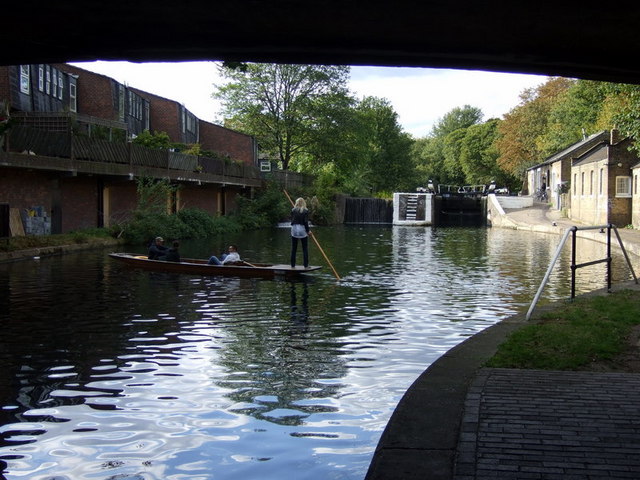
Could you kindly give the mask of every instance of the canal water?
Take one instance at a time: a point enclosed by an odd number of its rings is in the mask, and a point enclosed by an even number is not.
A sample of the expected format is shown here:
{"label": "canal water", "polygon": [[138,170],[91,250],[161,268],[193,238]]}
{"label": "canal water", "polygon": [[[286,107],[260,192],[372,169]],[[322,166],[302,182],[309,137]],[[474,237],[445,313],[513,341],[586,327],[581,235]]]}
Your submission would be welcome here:
{"label": "canal water", "polygon": [[[0,265],[0,457],[0,470],[7,480],[103,480],[322,479],[363,479],[383,429],[404,392],[427,367],[451,347],[504,318],[527,309],[560,240],[557,236],[499,229],[408,227],[342,227],[316,229],[317,238],[343,280],[338,283],[328,267],[304,280],[295,282],[175,275],[138,271],[119,264],[101,250]],[[182,255],[203,257],[222,252],[229,243],[237,243],[243,259],[287,263],[289,252],[288,229],[273,229],[182,244]],[[542,303],[569,297],[568,250],[546,290]],[[604,287],[602,265],[578,273],[578,292]],[[580,250],[583,257],[604,256],[603,245],[586,242]],[[629,278],[624,262],[617,255],[613,266],[617,281]],[[310,241],[312,264],[324,264],[321,255]]]}

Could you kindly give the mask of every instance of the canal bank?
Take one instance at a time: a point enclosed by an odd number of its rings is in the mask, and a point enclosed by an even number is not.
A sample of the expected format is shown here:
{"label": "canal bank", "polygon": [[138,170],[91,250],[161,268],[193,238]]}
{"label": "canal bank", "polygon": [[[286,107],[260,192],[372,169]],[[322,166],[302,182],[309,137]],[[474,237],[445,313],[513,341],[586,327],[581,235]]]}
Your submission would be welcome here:
{"label": "canal bank", "polygon": [[125,240],[105,237],[90,237],[84,242],[73,244],[44,246],[25,249],[0,252],[0,263],[14,262],[24,260],[35,259],[51,256],[60,255],[68,253],[74,253],[85,250],[115,246],[124,244]]}
{"label": "canal bank", "polygon": [[[366,476],[367,480],[411,480],[415,479],[464,480],[487,478],[638,478],[640,474],[640,425],[640,411],[634,407],[640,400],[640,373],[545,372],[513,369],[488,369],[483,366],[509,334],[527,323],[522,313],[507,319],[475,335],[447,352],[429,367],[409,388],[397,406],[381,438]],[[573,224],[545,205],[538,204],[528,208],[504,210],[499,220],[499,227],[550,233],[560,235]],[[640,231],[621,229],[619,233],[627,250],[637,255],[640,251]],[[606,241],[606,236],[596,230],[584,232],[596,241]],[[549,305],[535,310],[531,321],[537,321],[541,314],[555,307]],[[633,281],[613,286],[613,290],[628,288],[640,290]],[[604,289],[591,294],[607,294]]]}

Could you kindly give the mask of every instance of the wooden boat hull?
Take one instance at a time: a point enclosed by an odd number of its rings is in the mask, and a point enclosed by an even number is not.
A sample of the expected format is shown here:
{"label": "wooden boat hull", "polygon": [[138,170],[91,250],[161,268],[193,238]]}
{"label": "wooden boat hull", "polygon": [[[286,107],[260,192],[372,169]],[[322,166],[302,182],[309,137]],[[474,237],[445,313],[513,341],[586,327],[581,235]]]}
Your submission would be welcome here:
{"label": "wooden boat hull", "polygon": [[232,276],[246,278],[290,278],[319,270],[322,266],[298,267],[293,268],[285,264],[267,264],[219,265],[208,265],[206,260],[200,259],[182,258],[182,262],[173,262],[148,259],[146,255],[130,253],[110,253],[110,257],[130,266],[143,269],[163,272],[200,275]]}

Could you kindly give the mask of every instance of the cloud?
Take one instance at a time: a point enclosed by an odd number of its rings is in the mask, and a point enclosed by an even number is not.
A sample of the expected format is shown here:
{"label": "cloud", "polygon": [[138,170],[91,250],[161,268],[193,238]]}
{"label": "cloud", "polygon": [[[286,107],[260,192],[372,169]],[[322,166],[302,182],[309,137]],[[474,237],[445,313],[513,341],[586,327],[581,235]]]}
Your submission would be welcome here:
{"label": "cloud", "polygon": [[[534,87],[544,83],[546,77],[531,75],[460,70],[394,67],[351,67],[350,89],[359,97],[372,96],[388,99],[398,114],[403,129],[418,138],[428,135],[435,123],[453,108],[468,105],[482,109],[485,120],[494,117],[500,118],[519,103],[519,95],[526,88]],[[211,97],[217,83],[222,81],[217,70],[217,62],[142,63],[98,61],[72,64],[85,69],[106,75],[120,82],[182,103],[199,118],[208,121],[219,122],[220,102]]]}
{"label": "cloud", "polygon": [[374,96],[388,99],[399,116],[399,121],[405,130],[417,138],[426,136],[437,121],[454,108],[468,105],[482,109],[485,120],[496,117],[500,118],[519,103],[519,95],[524,89],[537,86],[545,82],[546,77],[531,75],[442,69],[370,67],[352,67],[351,90],[359,96]]}

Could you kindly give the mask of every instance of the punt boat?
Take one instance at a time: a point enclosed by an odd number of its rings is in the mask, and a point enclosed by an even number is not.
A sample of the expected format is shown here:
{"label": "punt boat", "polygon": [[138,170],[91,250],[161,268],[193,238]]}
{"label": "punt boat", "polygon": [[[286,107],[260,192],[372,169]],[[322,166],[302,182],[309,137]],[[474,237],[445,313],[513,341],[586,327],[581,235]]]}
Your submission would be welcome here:
{"label": "punt boat", "polygon": [[176,262],[148,259],[146,255],[131,253],[110,253],[110,257],[132,267],[163,272],[202,275],[209,275],[232,276],[246,278],[291,278],[319,270],[322,266],[310,266],[306,268],[299,266],[295,267],[285,264],[275,264],[240,262],[224,265],[208,265],[208,259],[181,258],[181,262]]}

